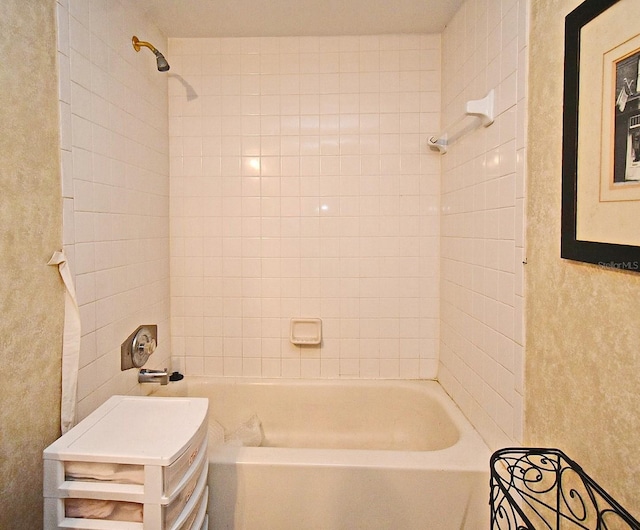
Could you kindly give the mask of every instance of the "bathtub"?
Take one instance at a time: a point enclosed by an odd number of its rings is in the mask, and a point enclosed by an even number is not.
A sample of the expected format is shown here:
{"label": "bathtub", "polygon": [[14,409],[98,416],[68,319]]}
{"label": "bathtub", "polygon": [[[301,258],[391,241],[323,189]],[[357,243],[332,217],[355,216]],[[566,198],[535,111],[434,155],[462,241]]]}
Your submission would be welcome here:
{"label": "bathtub", "polygon": [[263,432],[262,447],[244,447],[225,445],[209,446],[209,527],[216,530],[355,530],[481,530],[489,527],[489,449],[436,381],[271,380],[189,377],[182,381],[158,388],[154,395],[185,395],[209,398],[209,417],[230,431],[255,414],[260,419]]}

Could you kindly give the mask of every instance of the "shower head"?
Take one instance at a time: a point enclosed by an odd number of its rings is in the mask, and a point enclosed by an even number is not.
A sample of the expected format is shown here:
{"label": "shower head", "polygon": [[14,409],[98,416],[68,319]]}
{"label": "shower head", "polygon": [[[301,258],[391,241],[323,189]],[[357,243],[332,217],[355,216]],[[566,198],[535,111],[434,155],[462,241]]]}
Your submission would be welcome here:
{"label": "shower head", "polygon": [[157,65],[157,69],[162,72],[170,70],[170,66],[165,58],[162,53],[155,49],[154,53],[156,57]]}
{"label": "shower head", "polygon": [[171,68],[163,55],[154,46],[149,43],[144,41],[140,41],[136,36],[132,36],[132,45],[136,52],[139,52],[141,47],[146,47],[150,49],[156,57],[157,65],[158,70],[162,72],[167,71]]}

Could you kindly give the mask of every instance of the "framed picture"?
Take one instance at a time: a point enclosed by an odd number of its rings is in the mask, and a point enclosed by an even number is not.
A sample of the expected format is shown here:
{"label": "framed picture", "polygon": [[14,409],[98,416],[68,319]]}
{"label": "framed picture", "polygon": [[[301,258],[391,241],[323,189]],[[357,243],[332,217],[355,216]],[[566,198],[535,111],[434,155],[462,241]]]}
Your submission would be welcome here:
{"label": "framed picture", "polygon": [[565,49],[562,189],[562,228],[561,257],[568,259],[597,264],[601,266],[640,272],[640,24],[640,3],[636,0],[586,0],[565,18]]}

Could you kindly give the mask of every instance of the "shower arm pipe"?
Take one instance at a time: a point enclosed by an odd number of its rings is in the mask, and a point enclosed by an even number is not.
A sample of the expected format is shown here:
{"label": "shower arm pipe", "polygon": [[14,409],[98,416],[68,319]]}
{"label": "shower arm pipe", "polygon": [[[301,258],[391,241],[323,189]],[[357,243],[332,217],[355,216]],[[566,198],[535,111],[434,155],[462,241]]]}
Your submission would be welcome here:
{"label": "shower arm pipe", "polygon": [[150,49],[154,54],[159,51],[153,46],[153,45],[148,42],[144,41],[140,41],[136,36],[132,36],[132,44],[136,52],[140,51],[141,47],[146,47]]}
{"label": "shower arm pipe", "polygon": [[[468,100],[465,107],[465,113],[448,128],[455,132],[443,132],[436,136],[430,137],[428,141],[431,149],[437,150],[442,154],[446,153],[449,145],[453,144],[457,139],[477,128],[480,123],[483,127],[487,127],[494,122],[494,109],[495,93],[492,88],[484,98],[477,100]],[[463,125],[467,117],[473,117],[477,119]]]}

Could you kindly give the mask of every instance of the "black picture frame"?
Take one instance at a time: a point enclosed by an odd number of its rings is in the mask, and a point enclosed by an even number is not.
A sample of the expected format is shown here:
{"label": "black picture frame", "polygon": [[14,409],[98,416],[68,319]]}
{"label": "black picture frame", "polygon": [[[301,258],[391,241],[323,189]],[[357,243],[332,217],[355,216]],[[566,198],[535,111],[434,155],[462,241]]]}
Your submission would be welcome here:
{"label": "black picture frame", "polygon": [[565,17],[565,47],[563,113],[562,178],[561,258],[595,264],[608,268],[640,272],[640,246],[581,240],[577,239],[578,185],[578,154],[580,63],[581,29],[621,0],[586,0]]}

